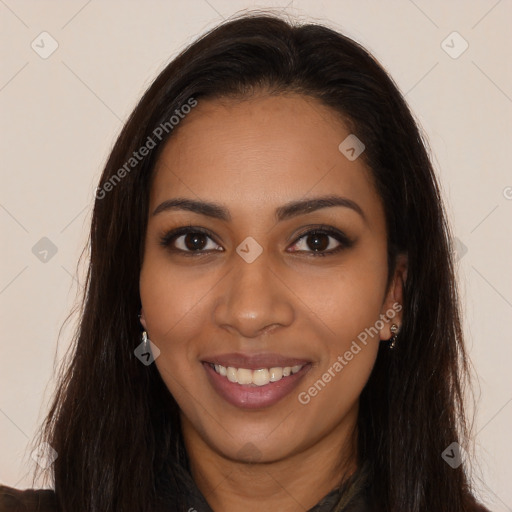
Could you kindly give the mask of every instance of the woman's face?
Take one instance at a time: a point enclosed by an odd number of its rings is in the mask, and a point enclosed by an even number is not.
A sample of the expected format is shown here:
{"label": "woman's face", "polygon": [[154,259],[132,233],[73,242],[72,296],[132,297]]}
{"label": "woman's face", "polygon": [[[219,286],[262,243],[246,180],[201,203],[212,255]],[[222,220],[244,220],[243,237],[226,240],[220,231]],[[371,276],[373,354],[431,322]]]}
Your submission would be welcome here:
{"label": "woman's face", "polygon": [[160,353],[155,362],[163,380],[179,405],[185,439],[196,439],[217,453],[234,460],[276,461],[291,456],[349,431],[356,423],[359,396],[374,365],[380,339],[389,339],[391,323],[399,323],[400,279],[396,275],[387,291],[386,227],[383,208],[362,158],[353,159],[353,151],[338,148],[350,134],[333,112],[315,100],[298,95],[276,96],[260,95],[247,100],[200,100],[167,144],[156,167],[151,191],[144,259],[140,280],[143,324]]}

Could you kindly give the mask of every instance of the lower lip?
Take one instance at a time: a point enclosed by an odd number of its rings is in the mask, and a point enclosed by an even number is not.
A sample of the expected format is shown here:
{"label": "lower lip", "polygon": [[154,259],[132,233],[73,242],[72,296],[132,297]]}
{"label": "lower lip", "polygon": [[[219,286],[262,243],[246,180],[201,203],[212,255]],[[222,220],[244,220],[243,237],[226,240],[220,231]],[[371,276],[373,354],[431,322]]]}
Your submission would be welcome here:
{"label": "lower lip", "polygon": [[202,362],[211,383],[216,392],[230,404],[243,409],[256,409],[268,407],[273,405],[292,392],[296,387],[305,374],[309,371],[311,364],[309,363],[303,366],[300,371],[276,382],[271,382],[265,386],[247,385],[242,385],[230,382],[227,378],[218,374],[208,363]]}

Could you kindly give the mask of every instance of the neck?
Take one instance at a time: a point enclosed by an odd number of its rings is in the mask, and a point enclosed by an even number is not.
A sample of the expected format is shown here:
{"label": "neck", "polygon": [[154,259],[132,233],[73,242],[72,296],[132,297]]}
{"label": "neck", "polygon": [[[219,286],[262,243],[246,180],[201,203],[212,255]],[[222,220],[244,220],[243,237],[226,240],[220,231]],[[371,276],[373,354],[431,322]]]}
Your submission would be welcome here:
{"label": "neck", "polygon": [[317,504],[323,497],[336,488],[356,470],[357,422],[357,407],[355,407],[333,431],[329,432],[315,443],[282,459],[254,462],[240,461],[229,459],[210,447],[182,414],[182,430],[192,475],[200,491],[214,511],[233,512],[243,510],[247,512],[258,512],[266,507],[284,512],[300,510],[308,510]]}

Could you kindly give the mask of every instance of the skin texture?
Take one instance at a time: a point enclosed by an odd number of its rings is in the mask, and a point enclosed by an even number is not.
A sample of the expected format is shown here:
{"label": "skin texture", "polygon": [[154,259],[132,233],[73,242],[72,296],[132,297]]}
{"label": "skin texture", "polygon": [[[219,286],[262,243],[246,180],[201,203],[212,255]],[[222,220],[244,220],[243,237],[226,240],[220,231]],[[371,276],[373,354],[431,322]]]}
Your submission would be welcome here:
{"label": "skin texture", "polygon": [[[389,289],[387,283],[386,229],[383,206],[361,157],[350,162],[337,148],[349,133],[337,115],[314,99],[292,94],[277,96],[259,94],[245,100],[204,100],[185,118],[167,144],[157,164],[151,190],[144,260],[140,278],[143,324],[152,342],[162,351],[155,364],[181,409],[182,429],[195,481],[215,511],[259,511],[268,506],[283,511],[308,510],[354,470],[358,398],[374,366],[380,340],[389,340],[391,323],[401,324],[400,311],[380,329],[340,372],[306,404],[299,403],[298,394],[308,390],[349,348],[360,333],[371,326],[396,303],[401,303],[407,261],[400,257]],[[294,391],[272,406],[248,411],[227,403],[210,385],[202,361],[207,356],[233,352],[249,353],[272,352],[311,361],[311,367]],[[288,202],[335,194],[348,198],[360,205],[365,217],[350,208],[339,206],[324,208],[277,223],[273,211]],[[171,229],[188,225],[209,229],[216,238],[204,238],[206,254],[191,256],[171,251],[172,246],[186,250],[183,235],[164,248],[159,239]],[[221,203],[230,213],[231,221],[223,221],[181,209],[151,214],[163,201],[178,197]],[[301,235],[319,224],[341,230],[354,244],[324,257],[314,255],[315,241]],[[235,250],[250,235],[264,250],[254,262],[248,264]],[[336,239],[323,234],[324,253],[341,245]]]}

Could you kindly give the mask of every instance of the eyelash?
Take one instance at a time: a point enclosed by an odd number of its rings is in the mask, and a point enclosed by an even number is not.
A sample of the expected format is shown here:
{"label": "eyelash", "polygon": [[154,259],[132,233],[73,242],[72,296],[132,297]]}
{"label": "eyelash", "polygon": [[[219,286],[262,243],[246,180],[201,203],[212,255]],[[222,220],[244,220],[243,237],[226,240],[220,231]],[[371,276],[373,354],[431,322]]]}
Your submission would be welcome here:
{"label": "eyelash", "polygon": [[[313,257],[323,257],[335,254],[354,245],[354,241],[350,239],[342,232],[327,226],[322,225],[308,230],[300,234],[295,240],[292,245],[296,245],[300,240],[310,235],[326,235],[331,237],[338,241],[340,245],[334,249],[327,251],[320,252],[312,251],[295,251],[299,253],[304,252]],[[214,250],[203,251],[205,250],[189,251],[169,247],[171,243],[181,236],[189,234],[204,234],[217,244],[212,233],[203,228],[191,226],[185,226],[177,228],[165,233],[160,239],[160,246],[167,248],[173,252],[177,252],[187,256],[197,257],[205,254],[209,252],[223,252]]]}

